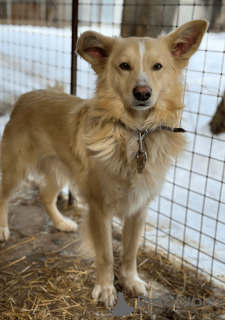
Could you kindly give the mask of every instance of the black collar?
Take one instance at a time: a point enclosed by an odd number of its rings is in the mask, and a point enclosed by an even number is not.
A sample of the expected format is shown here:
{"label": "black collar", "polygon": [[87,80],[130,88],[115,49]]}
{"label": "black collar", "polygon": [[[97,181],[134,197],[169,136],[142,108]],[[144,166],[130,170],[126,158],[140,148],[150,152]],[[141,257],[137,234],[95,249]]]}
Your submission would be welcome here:
{"label": "black collar", "polygon": [[182,128],[174,128],[167,126],[160,126],[156,128],[156,130],[160,130],[160,129],[169,131],[177,133],[178,132],[187,132]]}
{"label": "black collar", "polygon": [[139,135],[139,132],[144,133],[147,132],[147,134],[150,132],[156,132],[160,130],[164,130],[177,133],[180,132],[187,132],[182,128],[174,128],[167,126],[159,126],[154,129],[150,129],[150,128],[146,130],[134,130],[130,128],[126,125],[120,120],[117,122],[128,130],[133,131],[134,131],[138,132]]}

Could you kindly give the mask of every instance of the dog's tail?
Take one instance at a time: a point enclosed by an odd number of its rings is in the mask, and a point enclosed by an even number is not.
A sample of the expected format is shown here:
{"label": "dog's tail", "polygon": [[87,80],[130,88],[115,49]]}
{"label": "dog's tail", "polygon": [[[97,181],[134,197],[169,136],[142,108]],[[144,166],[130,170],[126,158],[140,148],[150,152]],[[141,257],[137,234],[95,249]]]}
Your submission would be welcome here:
{"label": "dog's tail", "polygon": [[65,87],[62,83],[56,82],[54,86],[50,86],[50,85],[47,86],[47,90],[61,92],[61,93],[65,93]]}

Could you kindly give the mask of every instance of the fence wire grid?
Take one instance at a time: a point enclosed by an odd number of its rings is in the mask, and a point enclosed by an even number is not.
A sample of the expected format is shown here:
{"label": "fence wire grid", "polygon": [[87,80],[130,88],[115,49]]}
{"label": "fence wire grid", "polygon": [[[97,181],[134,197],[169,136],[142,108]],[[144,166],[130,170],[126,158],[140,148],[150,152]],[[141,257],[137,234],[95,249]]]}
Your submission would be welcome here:
{"label": "fence wire grid", "polygon": [[166,34],[182,24],[191,20],[204,18],[210,21],[210,27],[204,38],[199,50],[191,59],[184,73],[184,87],[185,91],[184,102],[186,106],[183,116],[182,125],[187,131],[188,146],[176,160],[173,167],[168,174],[161,195],[151,203],[143,235],[144,243],[155,247],[156,252],[161,249],[167,252],[169,258],[177,258],[181,264],[187,264],[196,268],[196,277],[200,271],[221,284],[225,284],[225,185],[225,132],[215,136],[211,133],[209,124],[224,95],[225,81],[225,0],[170,0],[166,1],[146,0],[92,0],[76,1],[64,0],[30,1],[0,0],[0,7],[0,93],[1,132],[3,130],[13,104],[19,95],[31,90],[57,86],[62,86],[65,92],[75,94],[82,98],[90,98],[94,92],[96,76],[91,68],[85,61],[75,57],[74,52],[77,37],[83,32],[91,29],[109,36],[150,36],[155,37]]}

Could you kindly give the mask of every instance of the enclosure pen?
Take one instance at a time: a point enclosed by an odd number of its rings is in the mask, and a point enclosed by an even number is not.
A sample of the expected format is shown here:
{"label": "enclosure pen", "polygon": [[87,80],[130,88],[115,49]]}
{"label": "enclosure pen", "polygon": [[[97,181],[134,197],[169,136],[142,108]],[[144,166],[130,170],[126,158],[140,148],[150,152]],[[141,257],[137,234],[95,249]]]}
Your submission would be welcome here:
{"label": "enclosure pen", "polygon": [[[190,20],[205,19],[211,23],[198,51],[191,59],[184,73],[183,85],[185,90],[183,100],[185,105],[181,125],[185,130],[188,143],[183,153],[179,155],[167,175],[161,194],[150,205],[137,259],[138,271],[148,284],[148,298],[168,297],[169,305],[142,303],[124,292],[126,304],[134,307],[134,313],[120,319],[205,319],[225,319],[225,112],[221,103],[225,93],[225,0],[45,0],[0,0],[0,131],[1,137],[14,103],[22,93],[38,89],[46,89],[62,91],[85,99],[94,96],[96,75],[86,61],[80,59],[75,53],[77,39],[84,31],[93,30],[108,36],[137,37],[154,37],[163,36]],[[95,279],[95,263],[93,259],[84,258],[77,250],[80,240],[77,234],[69,234],[56,231],[48,220],[38,193],[38,180],[31,175],[16,192],[10,203],[9,227],[11,231],[10,241],[0,243],[0,320],[45,319],[119,319],[111,314],[112,308],[107,309],[102,303],[96,305],[91,295]],[[82,215],[88,209],[75,194],[74,200],[66,187],[58,198],[58,206],[65,215],[71,217],[82,226]],[[121,222],[115,217],[113,224],[114,277],[117,292],[123,291],[118,281],[121,250]],[[210,124],[219,107],[221,111],[218,124]],[[194,304],[195,297],[206,303]]]}

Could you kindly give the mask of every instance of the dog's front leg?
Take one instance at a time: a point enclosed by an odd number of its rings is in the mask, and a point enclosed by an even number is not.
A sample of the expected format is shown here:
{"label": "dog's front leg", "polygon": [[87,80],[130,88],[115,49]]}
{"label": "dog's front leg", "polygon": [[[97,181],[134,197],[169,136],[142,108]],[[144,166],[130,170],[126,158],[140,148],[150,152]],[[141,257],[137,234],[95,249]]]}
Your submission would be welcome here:
{"label": "dog's front leg", "polygon": [[94,247],[96,258],[97,272],[97,276],[95,286],[93,290],[92,295],[95,301],[104,301],[106,306],[114,306],[116,296],[115,295],[116,292],[113,283],[113,263],[112,240],[112,216],[107,211],[107,214],[95,200],[88,204],[90,208],[88,222],[88,228],[92,243]]}
{"label": "dog's front leg", "polygon": [[146,293],[145,287],[146,283],[138,277],[136,259],[138,247],[141,235],[144,225],[147,213],[148,206],[146,206],[140,210],[136,213],[130,216],[125,220],[124,224],[122,242],[123,247],[122,256],[122,265],[120,277],[120,284],[125,288],[127,292],[135,296],[144,296]]}

